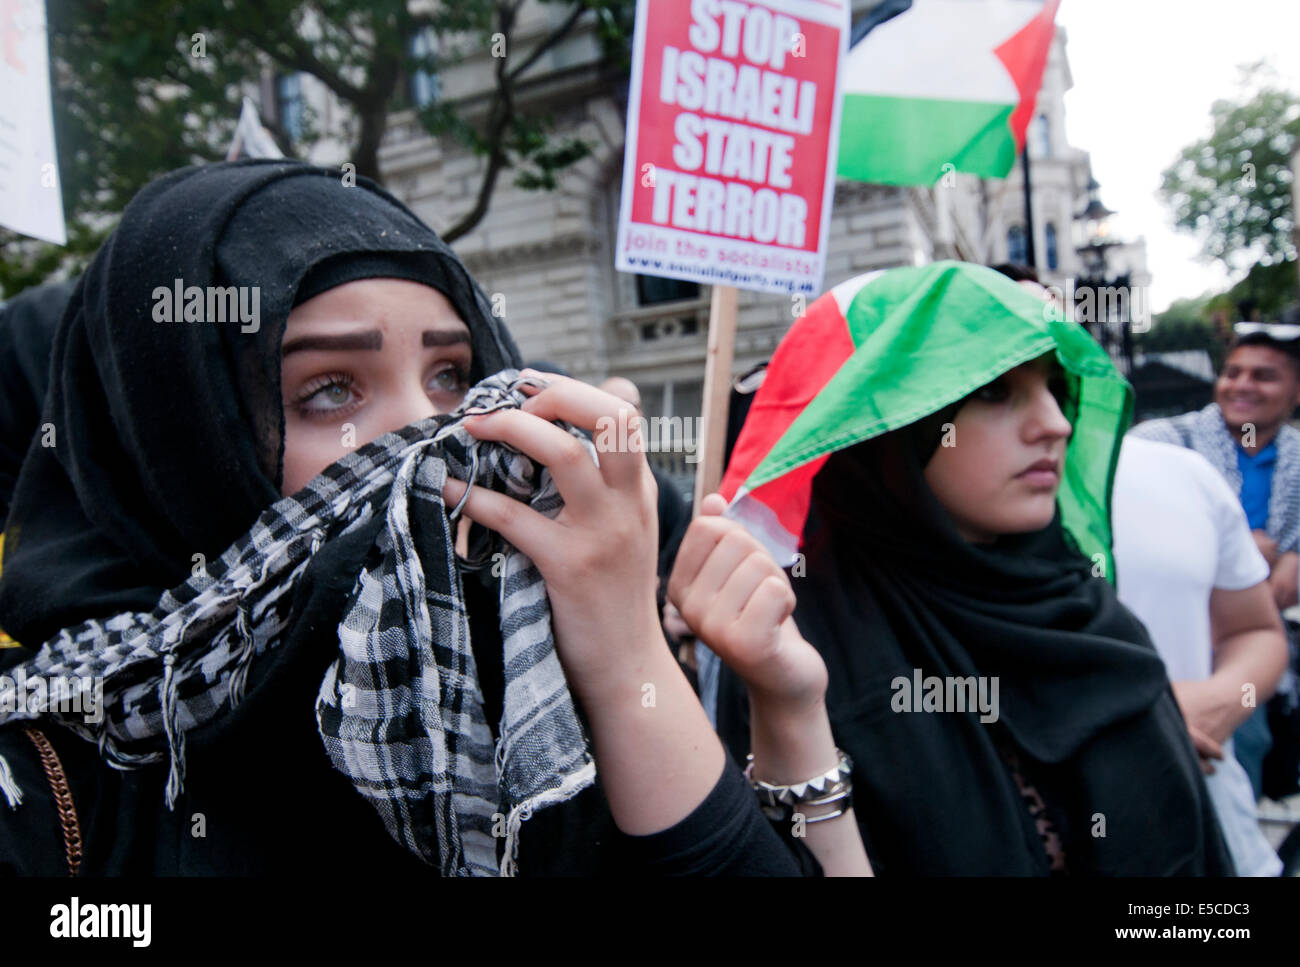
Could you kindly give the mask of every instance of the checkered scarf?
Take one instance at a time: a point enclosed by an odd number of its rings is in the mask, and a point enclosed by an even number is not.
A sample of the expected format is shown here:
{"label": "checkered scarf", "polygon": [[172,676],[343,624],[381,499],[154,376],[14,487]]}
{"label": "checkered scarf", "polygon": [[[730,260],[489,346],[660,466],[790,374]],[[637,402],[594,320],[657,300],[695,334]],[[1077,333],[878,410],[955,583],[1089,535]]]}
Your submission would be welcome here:
{"label": "checkered scarf", "polygon": [[[525,380],[506,370],[477,384],[451,416],[434,417],[380,438],[334,464],[297,493],[274,504],[215,563],[196,565],[190,581],[164,594],[151,613],[125,613],[62,630],[25,665],[26,675],[103,681],[103,707],[94,726],[48,701],[0,715],[0,722],[48,717],[98,744],[107,762],[123,769],[168,758],[167,804],[173,807],[185,777],[185,732],[213,720],[240,701],[257,658],[285,640],[294,588],[317,548],[383,514],[384,522],[361,568],[338,629],[338,654],[323,678],[315,707],[319,733],[333,763],[375,807],[394,839],[448,876],[513,874],[520,826],[538,808],[568,799],[594,782],[595,767],[553,644],[546,587],[531,560],[493,535],[478,543],[501,581],[501,626],[505,675],[504,708],[496,747],[484,712],[455,552],[453,526],[440,495],[448,474],[525,501],[549,517],[563,505],[548,471],[506,446],[471,438],[460,422],[464,414],[521,405]],[[2,759],[0,782],[12,808],[22,799]]]}

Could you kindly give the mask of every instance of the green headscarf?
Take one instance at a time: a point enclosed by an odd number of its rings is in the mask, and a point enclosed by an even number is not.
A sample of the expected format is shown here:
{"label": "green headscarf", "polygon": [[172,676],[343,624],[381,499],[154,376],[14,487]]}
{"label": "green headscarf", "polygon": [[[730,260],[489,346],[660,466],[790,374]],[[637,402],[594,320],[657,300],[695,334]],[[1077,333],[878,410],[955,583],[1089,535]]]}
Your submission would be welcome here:
{"label": "green headscarf", "polygon": [[1065,412],[1073,426],[1058,497],[1064,527],[1098,572],[1114,582],[1109,513],[1110,493],[1121,440],[1131,421],[1133,390],[1091,335],[1038,295],[987,267],[945,260],[922,267],[905,267],[853,278],[820,297],[794,325],[777,350],[737,442],[721,491],[732,503],[730,514],[745,521],[781,558],[793,553],[806,518],[812,477],[830,453],[915,422],[959,400],[1013,368],[1051,351],[1067,374],[1071,397]]}

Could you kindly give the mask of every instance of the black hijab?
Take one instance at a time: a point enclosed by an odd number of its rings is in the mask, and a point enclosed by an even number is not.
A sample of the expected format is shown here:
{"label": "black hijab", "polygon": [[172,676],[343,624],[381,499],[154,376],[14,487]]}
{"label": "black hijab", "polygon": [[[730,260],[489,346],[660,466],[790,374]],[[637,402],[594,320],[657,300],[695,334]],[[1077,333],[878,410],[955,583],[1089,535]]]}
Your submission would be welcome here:
{"label": "black hijab", "polygon": [[47,284],[25,290],[0,306],[0,528],[7,515],[21,465],[34,436],[38,436],[42,406],[48,389],[50,357],[55,332],[75,286],[75,279]]}
{"label": "black hijab", "polygon": [[[828,704],[837,741],[854,760],[855,809],[874,867],[882,874],[1046,875],[1050,866],[1037,829],[1007,766],[1006,749],[1044,798],[1064,840],[1067,869],[1074,873],[1148,875],[1231,874],[1232,870],[1186,730],[1161,662],[1144,629],[1066,537],[1058,516],[1046,529],[981,545],[966,542],[926,484],[922,471],[940,436],[932,418],[833,454],[814,480],[812,509],[804,538],[806,575],[792,577],[797,596],[796,623],[829,665]],[[913,685],[916,668],[924,677],[997,677],[998,717],[985,725],[977,712],[895,711],[899,677]],[[720,708],[722,730],[736,743],[746,741],[734,701]]]}
{"label": "black hijab", "polygon": [[[315,292],[353,278],[387,274],[416,279],[443,291],[472,333],[472,382],[519,361],[518,349],[452,251],[406,207],[366,178],[346,186],[339,171],[280,160],[249,160],[180,169],[142,188],[81,279],[53,342],[51,384],[41,419],[55,426],[57,447],[32,449],[23,464],[6,528],[3,574],[0,578],[0,628],[33,648],[63,627],[97,616],[152,608],[162,591],[185,581],[198,554],[210,561],[232,543],[281,493],[283,417],[280,375],[281,341],[287,317],[305,283]],[[178,278],[186,286],[259,286],[260,317],[257,329],[235,322],[154,322],[157,288],[172,290]]]}

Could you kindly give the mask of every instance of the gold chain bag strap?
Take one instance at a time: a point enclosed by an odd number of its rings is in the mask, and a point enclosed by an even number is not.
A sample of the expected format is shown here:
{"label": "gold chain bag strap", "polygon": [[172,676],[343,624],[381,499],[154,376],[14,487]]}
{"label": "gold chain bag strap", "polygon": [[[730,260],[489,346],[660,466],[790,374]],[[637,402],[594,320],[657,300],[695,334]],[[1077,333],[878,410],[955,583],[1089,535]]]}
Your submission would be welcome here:
{"label": "gold chain bag strap", "polygon": [[63,834],[70,876],[77,876],[82,858],[82,841],[79,821],[61,761],[45,734],[35,727],[27,726],[22,729],[36,747],[55,798]]}

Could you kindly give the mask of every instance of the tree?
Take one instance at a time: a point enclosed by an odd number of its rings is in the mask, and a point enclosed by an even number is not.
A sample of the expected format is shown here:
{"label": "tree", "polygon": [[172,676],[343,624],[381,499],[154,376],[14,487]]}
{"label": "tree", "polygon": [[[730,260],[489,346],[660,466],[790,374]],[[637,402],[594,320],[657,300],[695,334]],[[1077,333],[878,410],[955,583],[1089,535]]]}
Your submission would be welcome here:
{"label": "tree", "polygon": [[1278,262],[1269,265],[1259,264],[1253,267],[1243,279],[1225,291],[1174,301],[1165,312],[1156,315],[1149,332],[1134,334],[1134,347],[1143,352],[1155,352],[1200,349],[1208,350],[1216,370],[1221,366],[1225,350],[1233,337],[1233,323],[1243,320],[1278,321],[1286,310],[1297,303],[1295,263]]}
{"label": "tree", "polygon": [[1234,312],[1234,321],[1243,320],[1276,321],[1285,309],[1296,302],[1300,295],[1300,285],[1298,281],[1295,262],[1274,262],[1270,264],[1260,263],[1252,267],[1243,278],[1229,289],[1225,300]]}
{"label": "tree", "polygon": [[1175,214],[1176,226],[1201,237],[1205,254],[1222,261],[1235,271],[1257,261],[1267,265],[1296,259],[1291,191],[1291,156],[1300,138],[1300,100],[1295,93],[1275,87],[1262,63],[1242,68],[1242,94],[1235,100],[1216,100],[1211,108],[1212,134],[1184,148],[1175,162],[1163,172],[1160,192]]}
{"label": "tree", "polygon": [[[381,180],[377,155],[391,112],[407,105],[404,80],[418,70],[433,74],[470,53],[490,49],[494,56],[493,83],[481,115],[467,116],[459,105],[436,102],[418,113],[430,134],[457,139],[487,160],[471,212],[443,234],[449,242],[467,233],[485,217],[501,172],[513,168],[521,188],[552,190],[557,172],[585,156],[590,148],[579,139],[555,137],[547,118],[521,106],[520,89],[533,80],[546,53],[572,34],[584,17],[593,22],[610,72],[627,73],[634,0],[539,0],[564,11],[552,30],[528,48],[516,43],[519,15],[527,0],[458,0],[435,3],[401,0],[261,0],[47,0],[54,118],[69,244],[65,250],[0,230],[0,292],[10,295],[49,276],[54,269],[79,270],[115,224],[117,214],[145,182],[173,168],[222,158],[230,141],[243,94],[269,69],[279,75],[303,73],[318,79],[348,110],[348,156],[357,173]],[[295,134],[271,110],[263,118],[285,154],[306,156],[323,133],[308,111]],[[415,54],[412,40],[420,34],[436,39]]]}

